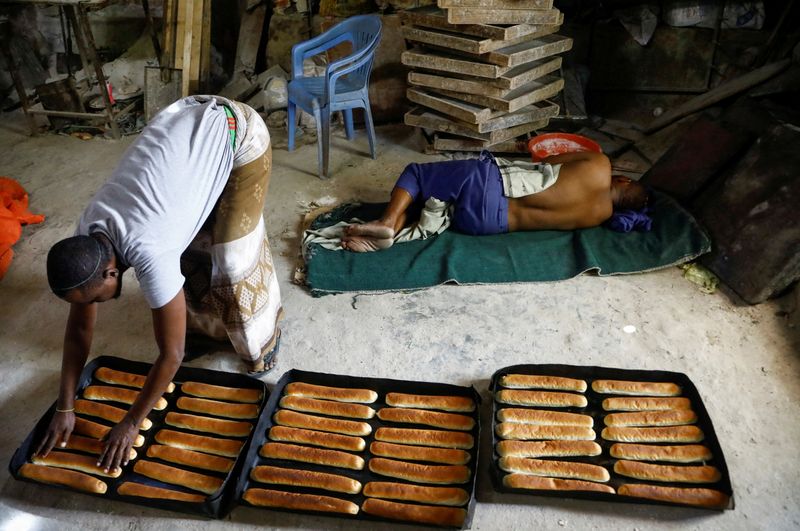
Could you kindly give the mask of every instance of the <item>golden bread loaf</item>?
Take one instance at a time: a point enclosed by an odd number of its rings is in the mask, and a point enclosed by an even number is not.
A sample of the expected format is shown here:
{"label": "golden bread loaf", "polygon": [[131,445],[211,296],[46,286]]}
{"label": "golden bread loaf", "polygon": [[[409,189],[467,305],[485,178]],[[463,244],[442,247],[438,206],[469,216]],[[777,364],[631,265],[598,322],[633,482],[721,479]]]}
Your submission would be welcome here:
{"label": "golden bread loaf", "polygon": [[107,491],[107,484],[104,482],[87,474],[75,471],[28,463],[24,463],[20,468],[18,472],[20,476],[42,483],[64,486],[77,490],[90,493],[103,494]]}
{"label": "golden bread loaf", "polygon": [[209,495],[214,493],[222,487],[223,479],[193,472],[178,468],[146,460],[138,460],[134,466],[134,471],[139,474],[166,483],[183,486],[193,490],[199,491]]}
{"label": "golden bread loaf", "polygon": [[366,446],[364,439],[357,437],[282,426],[274,426],[269,429],[268,435],[270,440],[280,442],[308,444],[321,447],[335,449],[351,451],[362,451]]}
{"label": "golden bread loaf", "polygon": [[681,387],[676,384],[667,382],[646,382],[613,380],[596,380],[592,382],[592,389],[596,392],[602,394],[610,394],[640,396],[675,397],[680,395],[682,391]]}
{"label": "golden bread loaf", "polygon": [[228,473],[232,468],[235,461],[228,458],[160,444],[151,444],[147,450],[147,457],[156,458],[176,464],[223,473]]}
{"label": "golden bread loaf", "polygon": [[286,395],[337,401],[341,402],[372,403],[376,401],[378,397],[377,393],[371,390],[363,389],[343,388],[309,384],[300,382],[293,382],[285,385],[284,394]]}
{"label": "golden bread loaf", "polygon": [[189,397],[180,397],[177,401],[177,407],[183,410],[236,419],[253,419],[258,417],[259,413],[259,407],[257,404],[245,403],[232,403],[206,399]]}
{"label": "golden bread loaf", "polygon": [[503,376],[499,379],[499,383],[502,387],[522,389],[543,389],[552,390],[573,391],[582,393],[586,391],[587,385],[584,380],[571,378],[551,376],[530,375],[518,374],[508,374]]}
{"label": "golden bread loaf", "polygon": [[591,441],[576,441],[564,440],[556,441],[552,440],[536,441],[503,440],[498,442],[496,446],[497,453],[502,457],[564,457],[587,456],[596,456],[601,454],[602,450],[598,443]]}
{"label": "golden bread loaf", "polygon": [[381,408],[377,414],[379,419],[388,422],[415,424],[423,425],[452,430],[469,431],[474,427],[475,423],[471,417],[465,415],[409,408]]}
{"label": "golden bread loaf", "polygon": [[535,391],[510,389],[504,389],[496,393],[495,398],[500,403],[514,405],[546,407],[585,407],[588,403],[585,396],[578,394],[563,392]]}
{"label": "golden bread loaf", "polygon": [[190,502],[193,503],[200,503],[204,501],[206,496],[157,487],[135,482],[129,482],[125,481],[117,489],[117,494],[125,496],[130,496],[157,499],[161,499]]}
{"label": "golden bread loaf", "polygon": [[344,417],[364,419],[369,419],[374,417],[375,413],[374,409],[366,405],[328,400],[322,400],[297,396],[283,396],[279,403],[280,407],[296,411],[320,414],[324,415]]}
{"label": "golden bread loaf", "polygon": [[399,407],[407,407],[419,409],[433,409],[454,412],[471,412],[475,410],[475,404],[473,399],[468,397],[454,396],[418,395],[392,392],[387,394],[385,401],[388,406]]}
{"label": "golden bread loaf", "polygon": [[447,448],[438,448],[398,444],[382,442],[377,441],[370,444],[370,451],[373,455],[410,461],[422,461],[446,464],[459,465],[463,465],[470,461],[470,454],[464,450]]}
{"label": "golden bread loaf", "polygon": [[529,474],[514,473],[504,476],[503,483],[506,487],[522,489],[547,490],[572,491],[586,491],[603,492],[613,494],[615,493],[614,489],[608,485],[591,481],[552,478],[539,476]]}
{"label": "golden bread loaf", "polygon": [[308,447],[291,444],[267,442],[259,449],[259,454],[263,457],[268,458],[289,460],[328,466],[360,470],[364,469],[364,460],[359,456],[342,451]]}
{"label": "golden bread loaf", "polygon": [[711,452],[707,447],[700,445],[683,444],[679,445],[656,445],[636,444],[614,443],[610,449],[610,455],[615,458],[622,459],[644,461],[660,461],[684,463],[710,461],[713,457]]}
{"label": "golden bread loaf", "polygon": [[362,505],[362,510],[369,514],[389,519],[452,527],[462,527],[467,514],[466,510],[461,508],[407,504],[388,501],[376,498],[367,498]]}
{"label": "golden bread loaf", "polygon": [[364,486],[364,495],[368,497],[427,503],[438,505],[457,506],[465,505],[469,500],[469,494],[463,489],[455,487],[433,487],[391,482],[381,482],[371,481]]}
{"label": "golden bread loaf", "polygon": [[358,505],[348,501],[337,498],[312,494],[304,494],[256,488],[248,488],[243,495],[243,499],[252,505],[256,506],[288,509],[300,511],[314,511],[347,514],[353,515],[358,513],[359,509]]}
{"label": "golden bread loaf", "polygon": [[[112,384],[121,385],[129,387],[142,388],[146,380],[146,376],[112,369],[105,367],[99,367],[94,374],[94,378],[102,382]],[[169,393],[173,392],[175,388],[175,384],[171,381],[166,387],[165,392]]]}
{"label": "golden bread loaf", "polygon": [[226,439],[196,435],[167,429],[163,429],[156,433],[155,440],[160,443],[169,446],[227,457],[237,457],[244,443],[240,440]]}
{"label": "golden bread loaf", "polygon": [[441,484],[456,484],[468,482],[471,474],[468,467],[461,465],[427,465],[377,457],[373,457],[369,462],[369,470],[376,474],[420,483]]}
{"label": "golden bread loaf", "polygon": [[181,386],[181,391],[185,394],[196,397],[247,403],[257,403],[261,401],[262,391],[258,389],[246,388],[237,388],[207,384],[198,382],[184,382]]}
{"label": "golden bread loaf", "polygon": [[250,479],[262,483],[284,485],[308,488],[313,488],[349,494],[358,494],[361,490],[362,486],[359,481],[345,476],[334,474],[313,471],[292,469],[270,466],[255,466],[250,473]]}
{"label": "golden bread loaf", "polygon": [[471,449],[475,443],[472,435],[462,432],[434,430],[380,427],[375,431],[375,439],[379,441],[403,444],[429,446],[444,448],[450,448]]}
{"label": "golden bread loaf", "polygon": [[726,494],[716,490],[703,488],[679,488],[656,485],[638,484],[624,484],[619,487],[617,494],[652,500],[675,503],[715,509],[724,509],[728,506],[729,498]]}
{"label": "golden bread loaf", "polygon": [[513,457],[500,457],[499,466],[503,471],[549,477],[586,480],[600,482],[607,482],[611,479],[609,472],[602,466],[580,462],[548,460]]}

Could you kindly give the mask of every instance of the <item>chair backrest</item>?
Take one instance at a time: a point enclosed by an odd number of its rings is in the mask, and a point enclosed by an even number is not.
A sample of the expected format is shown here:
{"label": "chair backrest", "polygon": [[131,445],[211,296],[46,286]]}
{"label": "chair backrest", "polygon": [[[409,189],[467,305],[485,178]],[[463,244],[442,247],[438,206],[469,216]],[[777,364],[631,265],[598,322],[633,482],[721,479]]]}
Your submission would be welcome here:
{"label": "chair backrest", "polygon": [[[352,48],[351,56],[358,56],[362,50],[372,48],[368,53],[373,54],[381,35],[382,25],[379,17],[375,15],[359,15],[345,20],[336,26],[342,26],[343,35],[347,35],[346,39],[352,42]],[[348,73],[348,78],[355,82],[366,82],[370,72],[372,64],[372,58],[353,71]]]}

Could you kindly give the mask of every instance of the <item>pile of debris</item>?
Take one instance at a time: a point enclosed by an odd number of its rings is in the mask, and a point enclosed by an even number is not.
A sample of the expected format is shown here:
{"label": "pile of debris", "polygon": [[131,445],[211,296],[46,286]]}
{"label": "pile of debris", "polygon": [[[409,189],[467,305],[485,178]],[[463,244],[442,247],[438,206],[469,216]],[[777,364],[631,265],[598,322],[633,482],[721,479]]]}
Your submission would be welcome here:
{"label": "pile of debris", "polygon": [[438,0],[438,7],[430,6],[402,12],[403,36],[415,46],[402,54],[402,63],[414,69],[408,75],[407,99],[418,105],[405,115],[405,124],[435,131],[432,148],[436,151],[479,151],[487,148],[495,152],[526,152],[525,140],[532,132],[546,127],[550,119],[558,115],[559,106],[551,101],[565,86],[560,72],[562,59],[559,55],[571,49],[572,39],[557,34],[564,15],[552,7],[552,0],[534,0],[523,2],[516,0]]}

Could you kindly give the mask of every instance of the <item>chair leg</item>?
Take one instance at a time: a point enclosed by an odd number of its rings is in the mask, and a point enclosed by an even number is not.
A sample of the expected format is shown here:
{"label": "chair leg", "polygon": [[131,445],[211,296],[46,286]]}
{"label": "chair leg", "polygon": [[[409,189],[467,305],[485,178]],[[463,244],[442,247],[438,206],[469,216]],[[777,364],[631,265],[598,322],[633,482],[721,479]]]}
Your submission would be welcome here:
{"label": "chair leg", "polygon": [[322,111],[323,120],[322,129],[322,134],[323,136],[321,140],[322,148],[322,165],[320,177],[324,178],[328,177],[330,142],[330,136],[331,113],[329,108],[327,108]]}
{"label": "chair leg", "polygon": [[287,107],[288,140],[288,151],[293,151],[295,146],[295,139],[296,117],[296,105],[293,101],[289,101]]}
{"label": "chair leg", "polygon": [[364,102],[365,104],[365,120],[371,155],[372,159],[376,159],[376,144],[375,131],[371,112],[370,105],[368,99]]}
{"label": "chair leg", "polygon": [[324,142],[323,133],[324,128],[322,118],[323,113],[319,107],[315,107],[313,111],[316,124],[318,153],[318,173],[320,178],[324,178],[323,167],[324,152],[323,147]]}
{"label": "chair leg", "polygon": [[344,122],[346,134],[348,140],[353,140],[354,138],[353,110],[352,108],[348,109],[344,109],[342,112],[344,117]]}

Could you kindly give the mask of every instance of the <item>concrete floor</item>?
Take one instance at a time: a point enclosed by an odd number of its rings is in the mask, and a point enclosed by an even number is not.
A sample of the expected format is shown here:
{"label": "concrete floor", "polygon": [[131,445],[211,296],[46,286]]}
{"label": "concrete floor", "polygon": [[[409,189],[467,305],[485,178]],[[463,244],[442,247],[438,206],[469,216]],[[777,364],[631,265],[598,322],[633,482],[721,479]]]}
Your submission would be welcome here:
{"label": "concrete floor", "polygon": [[[677,268],[639,275],[610,278],[583,277],[563,282],[507,286],[440,287],[415,293],[312,298],[291,280],[298,253],[298,224],[308,203],[356,199],[384,200],[398,172],[410,161],[436,160],[420,154],[419,137],[406,126],[379,127],[378,160],[369,160],[363,131],[354,143],[347,143],[340,132],[334,139],[331,180],[316,178],[316,148],[312,143],[290,154],[275,134],[274,168],[266,216],[286,311],[282,349],[278,367],[263,379],[270,385],[289,368],[474,385],[485,397],[489,377],[497,368],[517,363],[567,363],[686,372],[697,385],[712,418],[726,456],[736,496],[736,510],[719,513],[688,509],[495,494],[489,484],[486,458],[480,466],[473,529],[791,529],[800,528],[800,370],[798,329],[786,315],[792,301],[784,300],[753,307],[740,305],[724,292],[706,296],[682,278]],[[48,215],[45,224],[25,228],[10,271],[0,285],[0,372],[0,459],[5,464],[41,414],[56,398],[66,306],[47,290],[44,263],[49,246],[70,234],[82,209],[131,141],[82,140],[61,136],[27,137],[19,115],[0,117],[1,173],[19,180],[30,193],[32,211]],[[398,526],[236,508],[224,524],[14,481],[3,466],[0,470],[0,530],[45,529],[247,529],[256,527],[310,529],[393,529]],[[93,352],[151,362],[156,353],[151,333],[150,314],[132,275],[128,275],[122,299],[102,305]],[[190,365],[232,371],[242,369],[232,354],[197,360]],[[482,455],[491,454],[487,429]],[[637,327],[635,334],[622,333],[628,323]]]}

